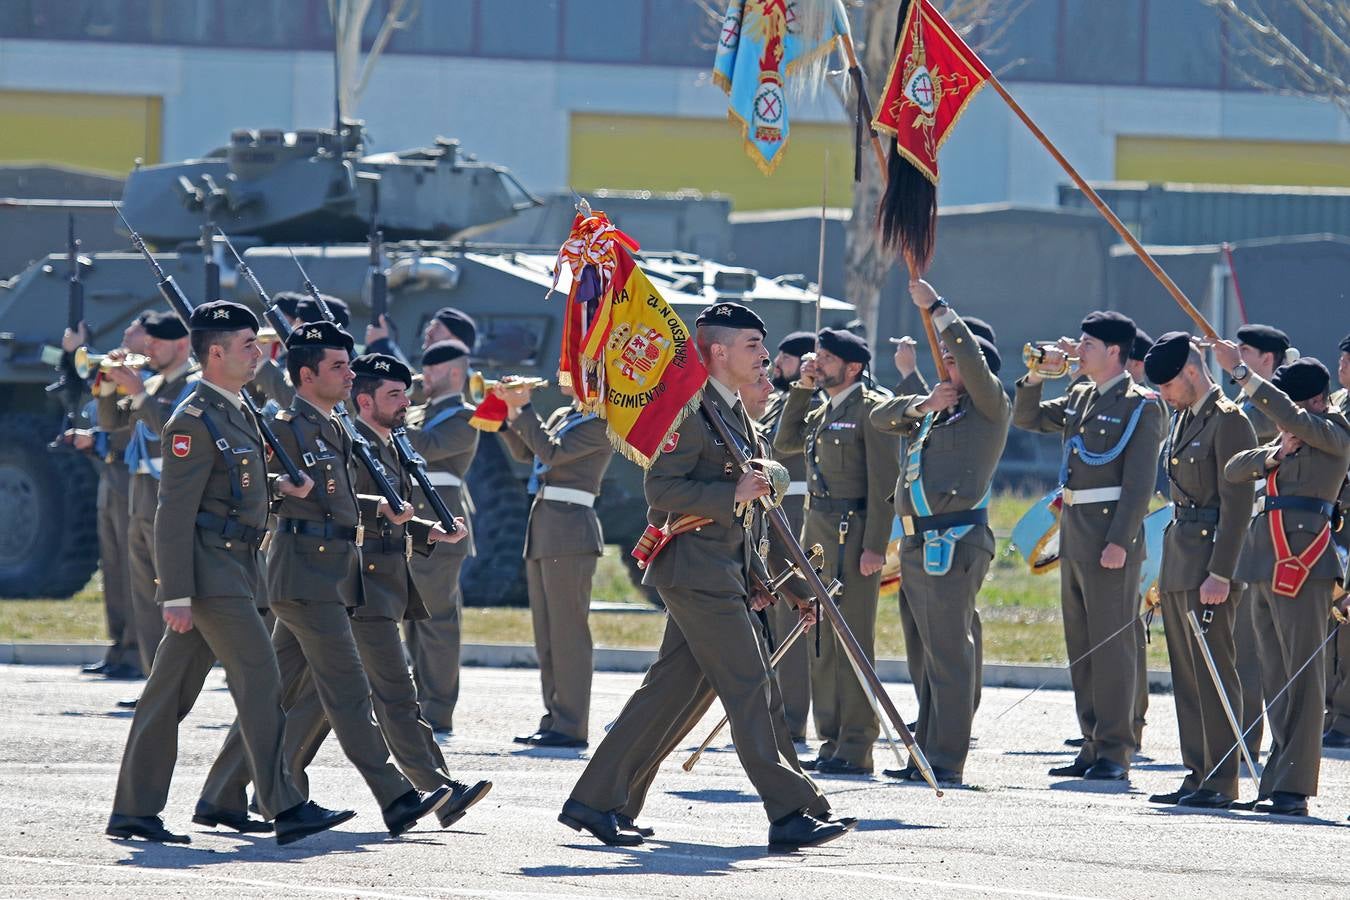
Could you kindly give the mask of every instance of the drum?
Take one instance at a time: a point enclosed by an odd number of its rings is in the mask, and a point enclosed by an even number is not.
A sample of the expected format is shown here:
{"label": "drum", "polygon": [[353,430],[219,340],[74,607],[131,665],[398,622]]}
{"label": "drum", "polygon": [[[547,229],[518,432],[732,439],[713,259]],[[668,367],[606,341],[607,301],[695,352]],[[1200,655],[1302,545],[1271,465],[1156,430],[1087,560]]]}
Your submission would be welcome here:
{"label": "drum", "polygon": [[1055,570],[1059,563],[1059,523],[1062,504],[1060,489],[1056,488],[1038,501],[1025,513],[1012,530],[1010,543],[1024,558],[1033,574],[1045,574]]}

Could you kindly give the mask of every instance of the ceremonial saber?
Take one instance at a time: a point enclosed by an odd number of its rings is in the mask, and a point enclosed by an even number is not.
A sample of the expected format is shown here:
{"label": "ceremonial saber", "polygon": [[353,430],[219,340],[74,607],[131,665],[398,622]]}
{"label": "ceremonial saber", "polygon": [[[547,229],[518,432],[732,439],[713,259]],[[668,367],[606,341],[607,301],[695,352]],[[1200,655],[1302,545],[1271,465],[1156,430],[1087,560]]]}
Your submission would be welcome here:
{"label": "ceremonial saber", "polygon": [[[782,509],[774,507],[765,509],[765,516],[771,528],[789,552],[789,562],[805,580],[821,609],[832,625],[845,651],[852,659],[869,685],[909,751],[914,762],[925,779],[939,797],[943,796],[931,766],[891,700],[883,685],[820,577],[812,566],[805,550],[798,541]],[[751,470],[750,460],[705,392],[700,402],[704,414],[742,473]]]}
{"label": "ceremonial saber", "polygon": [[1200,624],[1194,610],[1188,610],[1187,619],[1205,662],[1208,671],[1229,723],[1237,740],[1237,745],[1247,765],[1252,780],[1259,796],[1260,788],[1256,765],[1245,742],[1241,726],[1235,714],[1227,694],[1222,684],[1216,665]]}

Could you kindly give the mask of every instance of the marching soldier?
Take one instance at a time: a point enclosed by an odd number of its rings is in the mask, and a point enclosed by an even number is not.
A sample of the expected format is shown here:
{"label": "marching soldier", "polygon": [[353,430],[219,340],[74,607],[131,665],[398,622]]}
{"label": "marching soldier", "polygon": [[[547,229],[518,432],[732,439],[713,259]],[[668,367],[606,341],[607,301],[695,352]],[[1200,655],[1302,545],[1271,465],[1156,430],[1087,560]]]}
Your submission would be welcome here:
{"label": "marching soldier", "polygon": [[[604,421],[572,404],[557,408],[544,421],[531,404],[530,387],[501,387],[495,390],[508,406],[507,426],[498,432],[513,458],[533,465],[528,492],[533,496],[526,533],[524,552],[535,647],[539,663],[545,713],[534,733],[514,738],[515,743],[545,747],[579,748],[587,746],[592,672],[592,639],[588,624],[592,579],[605,543],[600,522],[593,508],[613,454]],[[559,386],[567,398],[575,397],[570,385]]]}
{"label": "marching soldier", "polygon": [[1142,525],[1155,482],[1157,458],[1165,427],[1161,406],[1133,381],[1125,367],[1136,329],[1133,321],[1118,312],[1092,312],[1083,321],[1077,356],[1085,379],[1071,386],[1063,397],[1042,401],[1042,376],[1034,369],[1017,382],[1012,424],[1027,431],[1063,434],[1061,541],[1061,595],[1068,655],[1078,663],[1070,670],[1083,744],[1074,763],[1050,770],[1050,776],[1111,780],[1126,780],[1135,746],[1134,713],[1137,690],[1137,643],[1132,624],[1139,614],[1139,573],[1146,551]]}
{"label": "marching soldier", "polygon": [[[423,795],[395,767],[373,713],[372,692],[354,636],[350,616],[363,607],[361,513],[353,486],[351,440],[333,418],[333,409],[348,397],[354,377],[350,366],[351,336],[328,321],[300,325],[287,340],[287,371],[297,391],[292,406],[275,417],[279,442],[315,484],[305,497],[288,496],[277,505],[277,530],[268,548],[267,570],[269,603],[276,618],[272,641],[279,664],[286,706],[293,706],[306,681],[312,681],[326,718],[336,733],[345,755],[360,772],[379,804],[390,835],[400,835],[428,813],[442,809],[451,799],[451,788],[442,785]],[[220,818],[223,824],[251,831],[252,821],[242,816],[243,798],[239,765],[241,729],[237,721],[209,774],[198,808],[199,815]],[[382,497],[376,506],[379,515],[400,526],[413,516],[409,505],[396,515]]]}
{"label": "marching soldier", "polygon": [[[825,549],[825,579],[837,578],[844,584],[839,606],[847,623],[862,646],[869,661],[874,660],[875,626],[880,576],[891,531],[892,511],[889,499],[898,476],[898,441],[878,431],[870,419],[871,410],[886,399],[863,388],[859,378],[872,356],[865,340],[849,332],[825,328],[819,333],[817,359],[804,363],[786,402],[774,440],[774,449],[786,453],[804,451],[808,474],[808,493],[802,542],[806,547],[818,543]],[[879,734],[879,724],[867,694],[856,675],[833,628],[821,622],[818,655],[811,657],[812,700],[817,735],[824,741],[814,762],[806,765],[824,774],[868,775],[873,771],[872,748]],[[811,397],[818,385],[829,400],[811,411]]]}
{"label": "marching soldier", "polygon": [[258,548],[264,535],[271,491],[288,498],[306,496],[315,485],[308,478],[300,485],[266,476],[265,450],[258,425],[239,397],[260,356],[256,343],[257,319],[246,307],[224,301],[202,304],[192,313],[192,348],[203,367],[203,378],[164,428],[168,445],[155,515],[155,545],[159,558],[174,562],[164,567],[158,593],[168,628],[131,725],[107,833],[118,838],[140,837],[154,842],[189,843],[189,837],[167,831],[161,818],[176,758],[178,725],[189,713],[213,664],[220,660],[238,713],[239,731],[257,783],[259,805],[264,817],[274,818],[277,843],[286,844],[349,820],[355,813],[329,811],[305,799],[292,782],[282,755],[284,721],[278,665],[256,604],[260,562]]}
{"label": "marching soldier", "polygon": [[[453,715],[459,694],[462,599],[458,578],[465,558],[475,553],[471,532],[464,540],[441,547],[435,555],[412,560],[413,578],[429,612],[429,619],[405,622],[405,631],[423,713],[438,733],[453,733]],[[464,343],[453,339],[431,344],[422,355],[423,382],[427,403],[408,411],[408,435],[416,450],[426,459],[430,481],[456,517],[467,518],[473,507],[465,480],[478,446],[479,431],[468,424],[474,410],[463,402],[463,391],[467,382],[469,349]],[[417,514],[427,519],[434,516],[419,487],[414,493]]]}
{"label": "marching soldier", "polygon": [[[1333,657],[1337,661],[1329,676],[1326,730],[1323,736],[1323,746],[1336,749],[1350,749],[1350,626],[1342,626],[1337,635]],[[1332,397],[1332,403],[1341,414],[1350,419],[1350,334],[1339,343],[1338,381],[1341,387]],[[1350,553],[1350,527],[1344,526],[1332,536],[1342,556],[1342,589],[1350,592],[1350,574],[1346,573],[1346,558]],[[1343,516],[1350,514],[1350,476],[1340,494],[1339,503]]]}
{"label": "marching soldier", "polygon": [[1350,421],[1329,403],[1330,375],[1320,362],[1308,356],[1280,367],[1269,382],[1242,364],[1240,347],[1227,340],[1214,344],[1215,359],[1242,387],[1243,393],[1281,429],[1273,441],[1230,458],[1224,471],[1229,480],[1266,483],[1251,541],[1238,568],[1237,577],[1253,586],[1257,637],[1260,642],[1264,682],[1269,698],[1287,690],[1281,701],[1266,709],[1274,745],[1261,777],[1259,811],[1288,815],[1307,815],[1307,798],[1317,793],[1324,709],[1327,618],[1340,568],[1331,544],[1331,532],[1339,523],[1335,504],[1350,465]]}
{"label": "marching soldier", "polygon": [[[195,387],[187,326],[173,313],[165,312],[150,314],[144,322],[146,356],[157,373],[144,381],[139,373],[125,366],[108,369],[105,375],[127,395],[118,403],[130,432],[124,459],[130,474],[128,539],[130,580],[142,671],[149,673],[165,625],[156,602],[156,567],[154,553],[154,522],[162,458],[160,442],[161,431],[175,409]],[[114,429],[121,422],[109,422]]]}
{"label": "marching soldier", "polygon": [[[1222,704],[1226,697],[1241,721],[1234,629],[1240,594],[1233,582],[1249,523],[1254,492],[1250,483],[1233,483],[1223,476],[1227,460],[1256,446],[1255,432],[1237,404],[1225,398],[1211,379],[1207,365],[1187,332],[1170,332],[1157,341],[1145,357],[1145,371],[1174,412],[1163,454],[1173,508],[1172,523],[1166,530],[1159,584],[1183,762],[1188,772],[1178,791],[1150,796],[1150,802],[1214,809],[1227,808],[1238,796],[1240,754],[1231,751],[1234,735]],[[1204,638],[1215,664],[1220,686],[1217,690],[1186,617],[1192,612],[1205,624]]]}
{"label": "marching soldier", "polygon": [[[729,715],[737,753],[770,818],[770,849],[792,850],[824,843],[845,834],[855,823],[829,821],[829,803],[797,766],[786,726],[773,710],[771,680],[757,622],[751,613],[750,567],[766,575],[754,547],[750,516],[736,516],[734,507],[770,493],[768,478],[759,472],[739,474],[730,452],[701,413],[692,413],[672,435],[644,477],[650,521],[655,526],[688,514],[713,520],[698,530],[678,536],[648,563],[644,583],[659,590],[669,615],[658,659],[598,747],[559,815],[559,821],[576,830],[585,830],[609,845],[631,846],[643,843],[643,834],[621,827],[615,813],[625,810],[635,790],[673,744],[670,734],[709,684]],[[710,374],[705,396],[746,450],[759,451],[754,429],[745,415],[736,391],[754,383],[766,358],[763,322],[745,306],[721,302],[706,309],[696,320],[696,343]],[[768,602],[768,598],[755,597],[755,606]]]}
{"label": "marching soldier", "polygon": [[[809,647],[807,641],[798,641],[779,662],[776,670],[784,702],[784,715],[795,743],[805,743],[811,698]],[[771,445],[793,382],[798,376],[803,355],[815,351],[816,339],[812,332],[792,332],[780,342],[772,365],[774,390],[759,421],[764,438]],[[807,490],[805,459],[801,452],[786,453],[774,449],[772,458],[785,466],[791,478],[788,493],[780,505],[794,534],[801,534],[805,516],[804,501]],[[789,604],[775,603],[767,612],[774,641],[779,643],[796,624],[797,616]],[[776,533],[770,531],[769,557],[766,561],[771,575],[778,576],[787,565],[788,553]]]}
{"label": "marching soldier", "polygon": [[[901,554],[901,595],[918,639],[915,655],[922,660],[916,685],[920,702],[916,736],[939,781],[959,784],[963,779],[980,672],[973,625],[976,598],[993,557],[995,543],[987,520],[992,478],[1007,438],[1012,405],[997,376],[1002,360],[990,341],[976,336],[926,282],[916,279],[909,286],[914,305],[930,311],[942,338],[943,359],[951,378],[925,395],[902,395],[877,406],[871,413],[872,424],[883,432],[903,434],[907,449],[902,474],[895,487],[895,507],[904,527]],[[923,780],[912,764],[904,770],[885,770],[887,775],[909,780]]]}

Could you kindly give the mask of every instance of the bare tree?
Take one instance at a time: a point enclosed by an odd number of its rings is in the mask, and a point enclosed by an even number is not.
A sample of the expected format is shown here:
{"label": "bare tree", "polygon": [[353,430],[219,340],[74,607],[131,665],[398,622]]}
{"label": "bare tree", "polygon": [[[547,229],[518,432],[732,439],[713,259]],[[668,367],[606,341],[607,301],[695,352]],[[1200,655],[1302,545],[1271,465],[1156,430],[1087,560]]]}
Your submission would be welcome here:
{"label": "bare tree", "polygon": [[361,97],[368,84],[376,63],[396,30],[408,28],[420,9],[420,0],[389,0],[388,10],[362,65],[361,54],[364,25],[373,5],[373,0],[328,0],[328,6],[335,33],[338,107],[341,118],[355,118]]}
{"label": "bare tree", "polygon": [[1224,30],[1231,57],[1238,59],[1240,72],[1252,85],[1271,92],[1317,98],[1335,103],[1345,116],[1350,117],[1350,0],[1278,0],[1282,14],[1278,19],[1267,12],[1271,0],[1203,0],[1224,15],[1228,27]]}

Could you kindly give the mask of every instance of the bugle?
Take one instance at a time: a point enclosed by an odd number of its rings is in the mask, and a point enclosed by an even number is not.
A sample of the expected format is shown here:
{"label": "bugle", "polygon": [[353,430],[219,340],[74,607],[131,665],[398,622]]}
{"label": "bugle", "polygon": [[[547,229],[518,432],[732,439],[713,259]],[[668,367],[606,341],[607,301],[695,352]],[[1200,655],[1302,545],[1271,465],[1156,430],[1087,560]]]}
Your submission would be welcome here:
{"label": "bugle", "polygon": [[1055,343],[1026,343],[1023,349],[1023,360],[1029,371],[1045,378],[1059,378],[1067,375],[1071,366],[1079,363],[1079,358],[1065,354]]}
{"label": "bugle", "polygon": [[522,376],[508,376],[495,380],[487,379],[480,371],[474,371],[469,376],[467,390],[470,401],[475,404],[481,404],[493,389],[499,387],[506,389],[520,388],[537,389],[549,386],[549,381],[541,378]]}
{"label": "bugle", "polygon": [[80,377],[86,379],[95,371],[104,372],[120,368],[138,370],[148,368],[152,365],[148,356],[134,353],[115,354],[109,353],[104,354],[90,353],[88,347],[81,346],[73,352],[73,363],[75,370]]}

